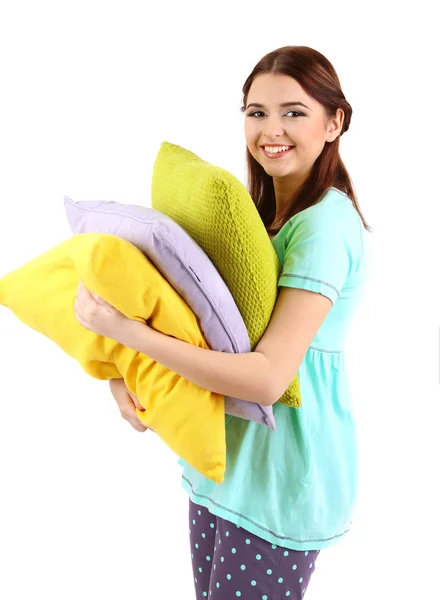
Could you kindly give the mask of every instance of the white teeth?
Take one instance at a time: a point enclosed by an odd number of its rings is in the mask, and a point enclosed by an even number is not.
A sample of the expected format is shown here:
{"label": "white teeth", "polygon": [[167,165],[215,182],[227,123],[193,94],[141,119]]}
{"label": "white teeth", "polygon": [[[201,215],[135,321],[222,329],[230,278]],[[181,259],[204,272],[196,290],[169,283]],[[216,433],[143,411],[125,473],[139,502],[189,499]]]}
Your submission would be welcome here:
{"label": "white teeth", "polygon": [[287,150],[291,147],[287,146],[273,147],[265,146],[265,151],[269,152],[270,153],[276,153]]}

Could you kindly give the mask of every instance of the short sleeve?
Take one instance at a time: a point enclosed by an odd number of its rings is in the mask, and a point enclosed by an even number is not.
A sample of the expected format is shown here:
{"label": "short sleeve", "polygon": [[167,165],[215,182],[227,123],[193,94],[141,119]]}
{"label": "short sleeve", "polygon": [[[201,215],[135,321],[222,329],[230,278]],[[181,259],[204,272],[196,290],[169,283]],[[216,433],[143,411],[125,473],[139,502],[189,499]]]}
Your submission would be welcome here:
{"label": "short sleeve", "polygon": [[350,243],[354,224],[358,228],[352,219],[348,220],[326,219],[319,215],[308,214],[292,222],[292,226],[286,236],[285,243],[285,249],[282,272],[277,286],[282,286],[303,289],[319,293],[329,298],[334,304],[338,298],[350,272],[352,261],[352,249]]}

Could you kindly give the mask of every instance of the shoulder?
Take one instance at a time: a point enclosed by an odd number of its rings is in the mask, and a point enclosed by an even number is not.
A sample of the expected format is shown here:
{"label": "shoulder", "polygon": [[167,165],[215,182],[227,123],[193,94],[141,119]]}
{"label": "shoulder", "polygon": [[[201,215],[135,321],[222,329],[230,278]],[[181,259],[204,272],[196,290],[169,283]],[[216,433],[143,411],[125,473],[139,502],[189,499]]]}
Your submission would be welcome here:
{"label": "shoulder", "polygon": [[330,188],[316,204],[300,212],[289,220],[292,229],[305,223],[314,228],[321,228],[325,231],[332,227],[337,227],[338,230],[343,231],[345,227],[352,227],[359,224],[360,218],[350,198],[344,193],[334,188]]}
{"label": "shoulder", "polygon": [[316,204],[296,214],[287,222],[274,241],[274,246],[283,267],[283,272],[294,272],[298,274],[300,268],[304,271],[303,275],[325,280],[332,277],[341,285],[346,276],[362,276],[365,264],[365,240],[363,223],[351,199],[344,193],[334,188],[330,188]]}
{"label": "shoulder", "polygon": [[340,240],[354,253],[362,253],[364,240],[363,225],[360,217],[350,198],[344,192],[331,187],[316,204],[300,212],[289,220],[286,226],[285,244],[306,238],[316,242],[323,241]]}

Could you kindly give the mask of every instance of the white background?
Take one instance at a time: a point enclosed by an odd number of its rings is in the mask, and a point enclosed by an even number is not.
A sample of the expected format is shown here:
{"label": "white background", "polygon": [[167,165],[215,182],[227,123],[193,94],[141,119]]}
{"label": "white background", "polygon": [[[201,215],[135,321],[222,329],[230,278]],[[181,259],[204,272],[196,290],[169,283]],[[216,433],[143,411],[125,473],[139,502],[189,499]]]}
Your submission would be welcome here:
{"label": "white background", "polygon": [[[437,563],[440,530],[438,512],[439,342],[438,199],[438,94],[434,89],[439,51],[428,2],[360,4],[296,2],[236,2],[231,6],[206,2],[136,2],[56,1],[22,2],[16,0],[0,6],[0,277],[70,236],[63,208],[64,193],[76,200],[111,200],[148,206],[153,163],[162,140],[180,144],[245,181],[243,119],[240,112],[241,86],[262,55],[282,45],[308,45],[320,51],[334,64],[354,112],[351,127],[341,140],[341,155],[353,179],[365,217],[373,227],[371,278],[347,345],[350,379],[358,418],[361,449],[361,488],[353,531],[341,545],[321,553],[307,596],[308,600],[331,599],[440,598]],[[187,499],[181,488],[176,457],[153,435],[136,433],[120,416],[107,384],[90,378],[55,345],[21,324],[9,310],[1,309],[0,318],[0,599],[13,600],[32,598],[96,600],[193,599],[193,592],[187,529]]]}

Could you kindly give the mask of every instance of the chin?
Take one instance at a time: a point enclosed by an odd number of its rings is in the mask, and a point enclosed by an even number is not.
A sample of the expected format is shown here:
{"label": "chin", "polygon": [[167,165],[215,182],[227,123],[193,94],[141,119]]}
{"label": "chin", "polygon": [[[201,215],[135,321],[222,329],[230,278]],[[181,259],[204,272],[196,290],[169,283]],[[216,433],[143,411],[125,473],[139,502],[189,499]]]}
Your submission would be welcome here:
{"label": "chin", "polygon": [[268,175],[272,177],[277,177],[279,178],[291,176],[295,174],[295,173],[294,169],[290,169],[285,167],[284,168],[278,167],[278,169],[276,165],[271,165],[267,166],[263,166],[264,169],[267,174]]}

